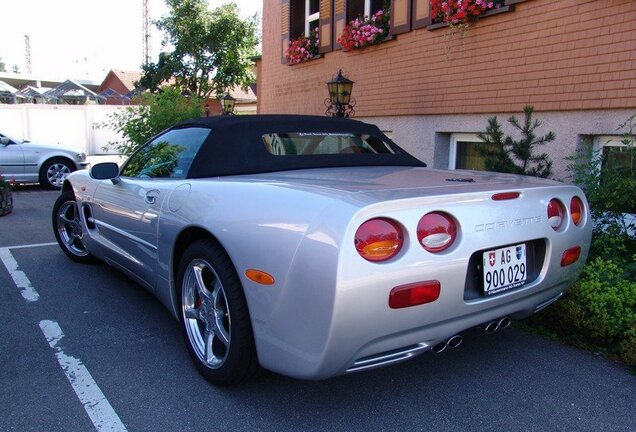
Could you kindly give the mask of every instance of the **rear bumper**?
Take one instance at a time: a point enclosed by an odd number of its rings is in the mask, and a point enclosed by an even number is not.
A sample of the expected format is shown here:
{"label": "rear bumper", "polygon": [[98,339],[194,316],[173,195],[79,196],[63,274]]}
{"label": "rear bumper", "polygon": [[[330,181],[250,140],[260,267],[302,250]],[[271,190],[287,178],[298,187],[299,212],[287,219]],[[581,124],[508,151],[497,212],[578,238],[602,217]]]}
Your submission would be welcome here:
{"label": "rear bumper", "polygon": [[[389,335],[370,341],[353,355],[354,360],[347,365],[341,373],[350,373],[363,371],[385,366],[404,361],[430,350],[434,346],[447,339],[466,330],[504,317],[519,318],[525,318],[545,308],[560,298],[568,287],[567,282],[548,289],[514,302],[475,313],[451,319],[445,322],[435,323],[400,334]],[[394,348],[390,348],[396,344],[401,346]],[[372,352],[376,354],[368,354]]]}
{"label": "rear bumper", "polygon": [[[405,309],[391,310],[385,306],[383,311],[366,309],[360,302],[348,304],[347,319],[340,319],[338,315],[334,316],[329,337],[325,337],[327,345],[315,346],[313,352],[302,352],[270,346],[258,354],[269,353],[263,359],[259,354],[259,359],[264,367],[275,372],[301,379],[318,380],[344,374],[365,371],[404,361],[430,350],[435,345],[466,330],[504,317],[525,318],[548,306],[560,298],[572,282],[568,280],[549,287],[539,284],[510,294],[515,298],[502,299],[490,298],[478,304],[462,302],[461,313],[451,313],[441,304],[430,303]],[[433,318],[440,313],[443,318]],[[313,338],[307,333],[308,340]]]}

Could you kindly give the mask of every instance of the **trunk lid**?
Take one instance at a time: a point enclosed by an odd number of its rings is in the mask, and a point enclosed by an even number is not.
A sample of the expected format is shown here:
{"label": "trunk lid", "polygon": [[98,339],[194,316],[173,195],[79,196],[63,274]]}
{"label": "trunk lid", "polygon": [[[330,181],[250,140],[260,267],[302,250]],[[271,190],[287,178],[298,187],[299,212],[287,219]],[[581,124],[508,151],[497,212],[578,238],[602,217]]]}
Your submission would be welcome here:
{"label": "trunk lid", "polygon": [[555,181],[525,176],[479,171],[455,170],[442,170],[414,167],[349,167],[288,171],[246,176],[251,181],[260,181],[285,187],[313,190],[318,193],[337,192],[341,195],[353,195],[357,198],[366,201],[403,199],[439,195],[451,195],[478,192],[539,188],[563,184]]}

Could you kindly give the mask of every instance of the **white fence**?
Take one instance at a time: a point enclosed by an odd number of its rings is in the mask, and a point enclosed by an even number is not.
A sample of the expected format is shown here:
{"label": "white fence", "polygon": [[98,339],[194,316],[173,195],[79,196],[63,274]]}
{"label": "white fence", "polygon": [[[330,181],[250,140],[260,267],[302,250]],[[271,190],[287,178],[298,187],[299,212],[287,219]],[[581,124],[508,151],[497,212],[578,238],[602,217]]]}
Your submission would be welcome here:
{"label": "white fence", "polygon": [[20,104],[14,105],[0,104],[0,131],[10,136],[39,143],[63,145],[91,155],[96,155],[113,153],[102,149],[110,142],[119,140],[121,137],[115,132],[106,128],[99,128],[98,125],[105,122],[109,114],[126,108],[121,106],[79,105],[60,105]]}

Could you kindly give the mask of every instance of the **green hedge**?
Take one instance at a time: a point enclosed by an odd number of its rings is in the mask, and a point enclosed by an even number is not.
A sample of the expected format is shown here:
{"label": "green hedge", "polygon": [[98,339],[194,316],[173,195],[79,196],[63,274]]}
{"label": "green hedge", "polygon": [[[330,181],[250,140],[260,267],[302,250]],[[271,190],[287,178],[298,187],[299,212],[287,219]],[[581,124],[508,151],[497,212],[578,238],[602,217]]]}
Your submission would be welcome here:
{"label": "green hedge", "polygon": [[636,366],[636,283],[618,262],[597,257],[586,265],[580,280],[571,288],[561,300],[545,311],[531,318],[529,324],[538,329],[550,333],[575,345],[602,352],[613,357],[618,357],[628,364]]}
{"label": "green hedge", "polygon": [[574,182],[583,188],[591,208],[591,215],[594,221],[592,244],[588,259],[581,277],[559,302],[528,320],[530,327],[576,345],[604,353],[612,357],[619,358],[629,365],[636,366],[636,235],[636,225],[624,217],[625,212],[633,212],[636,207],[636,155],[635,149],[636,114],[619,126],[622,136],[622,141],[632,156],[620,164],[601,153],[593,153],[591,143],[582,147],[578,153],[569,158],[570,164],[568,168]]}

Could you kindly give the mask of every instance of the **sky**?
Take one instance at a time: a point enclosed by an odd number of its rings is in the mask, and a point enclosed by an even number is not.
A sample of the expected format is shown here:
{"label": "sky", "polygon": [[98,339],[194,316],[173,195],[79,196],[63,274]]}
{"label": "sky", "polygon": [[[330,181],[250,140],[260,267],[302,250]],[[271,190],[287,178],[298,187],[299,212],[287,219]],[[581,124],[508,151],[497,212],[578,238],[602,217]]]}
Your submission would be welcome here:
{"label": "sky", "polygon": [[[0,56],[8,73],[12,71],[13,65],[17,65],[21,73],[27,73],[26,60],[25,35],[29,35],[32,73],[40,77],[102,80],[110,69],[138,70],[143,58],[142,43],[143,37],[142,0],[22,0],[16,1],[2,0],[2,24],[0,32]],[[243,17],[262,13],[262,0],[234,0],[238,5]],[[151,23],[151,59],[155,62],[161,49],[162,34]],[[149,0],[149,14],[152,22],[168,12],[163,0]],[[212,8],[232,1],[229,0],[208,0]]]}

